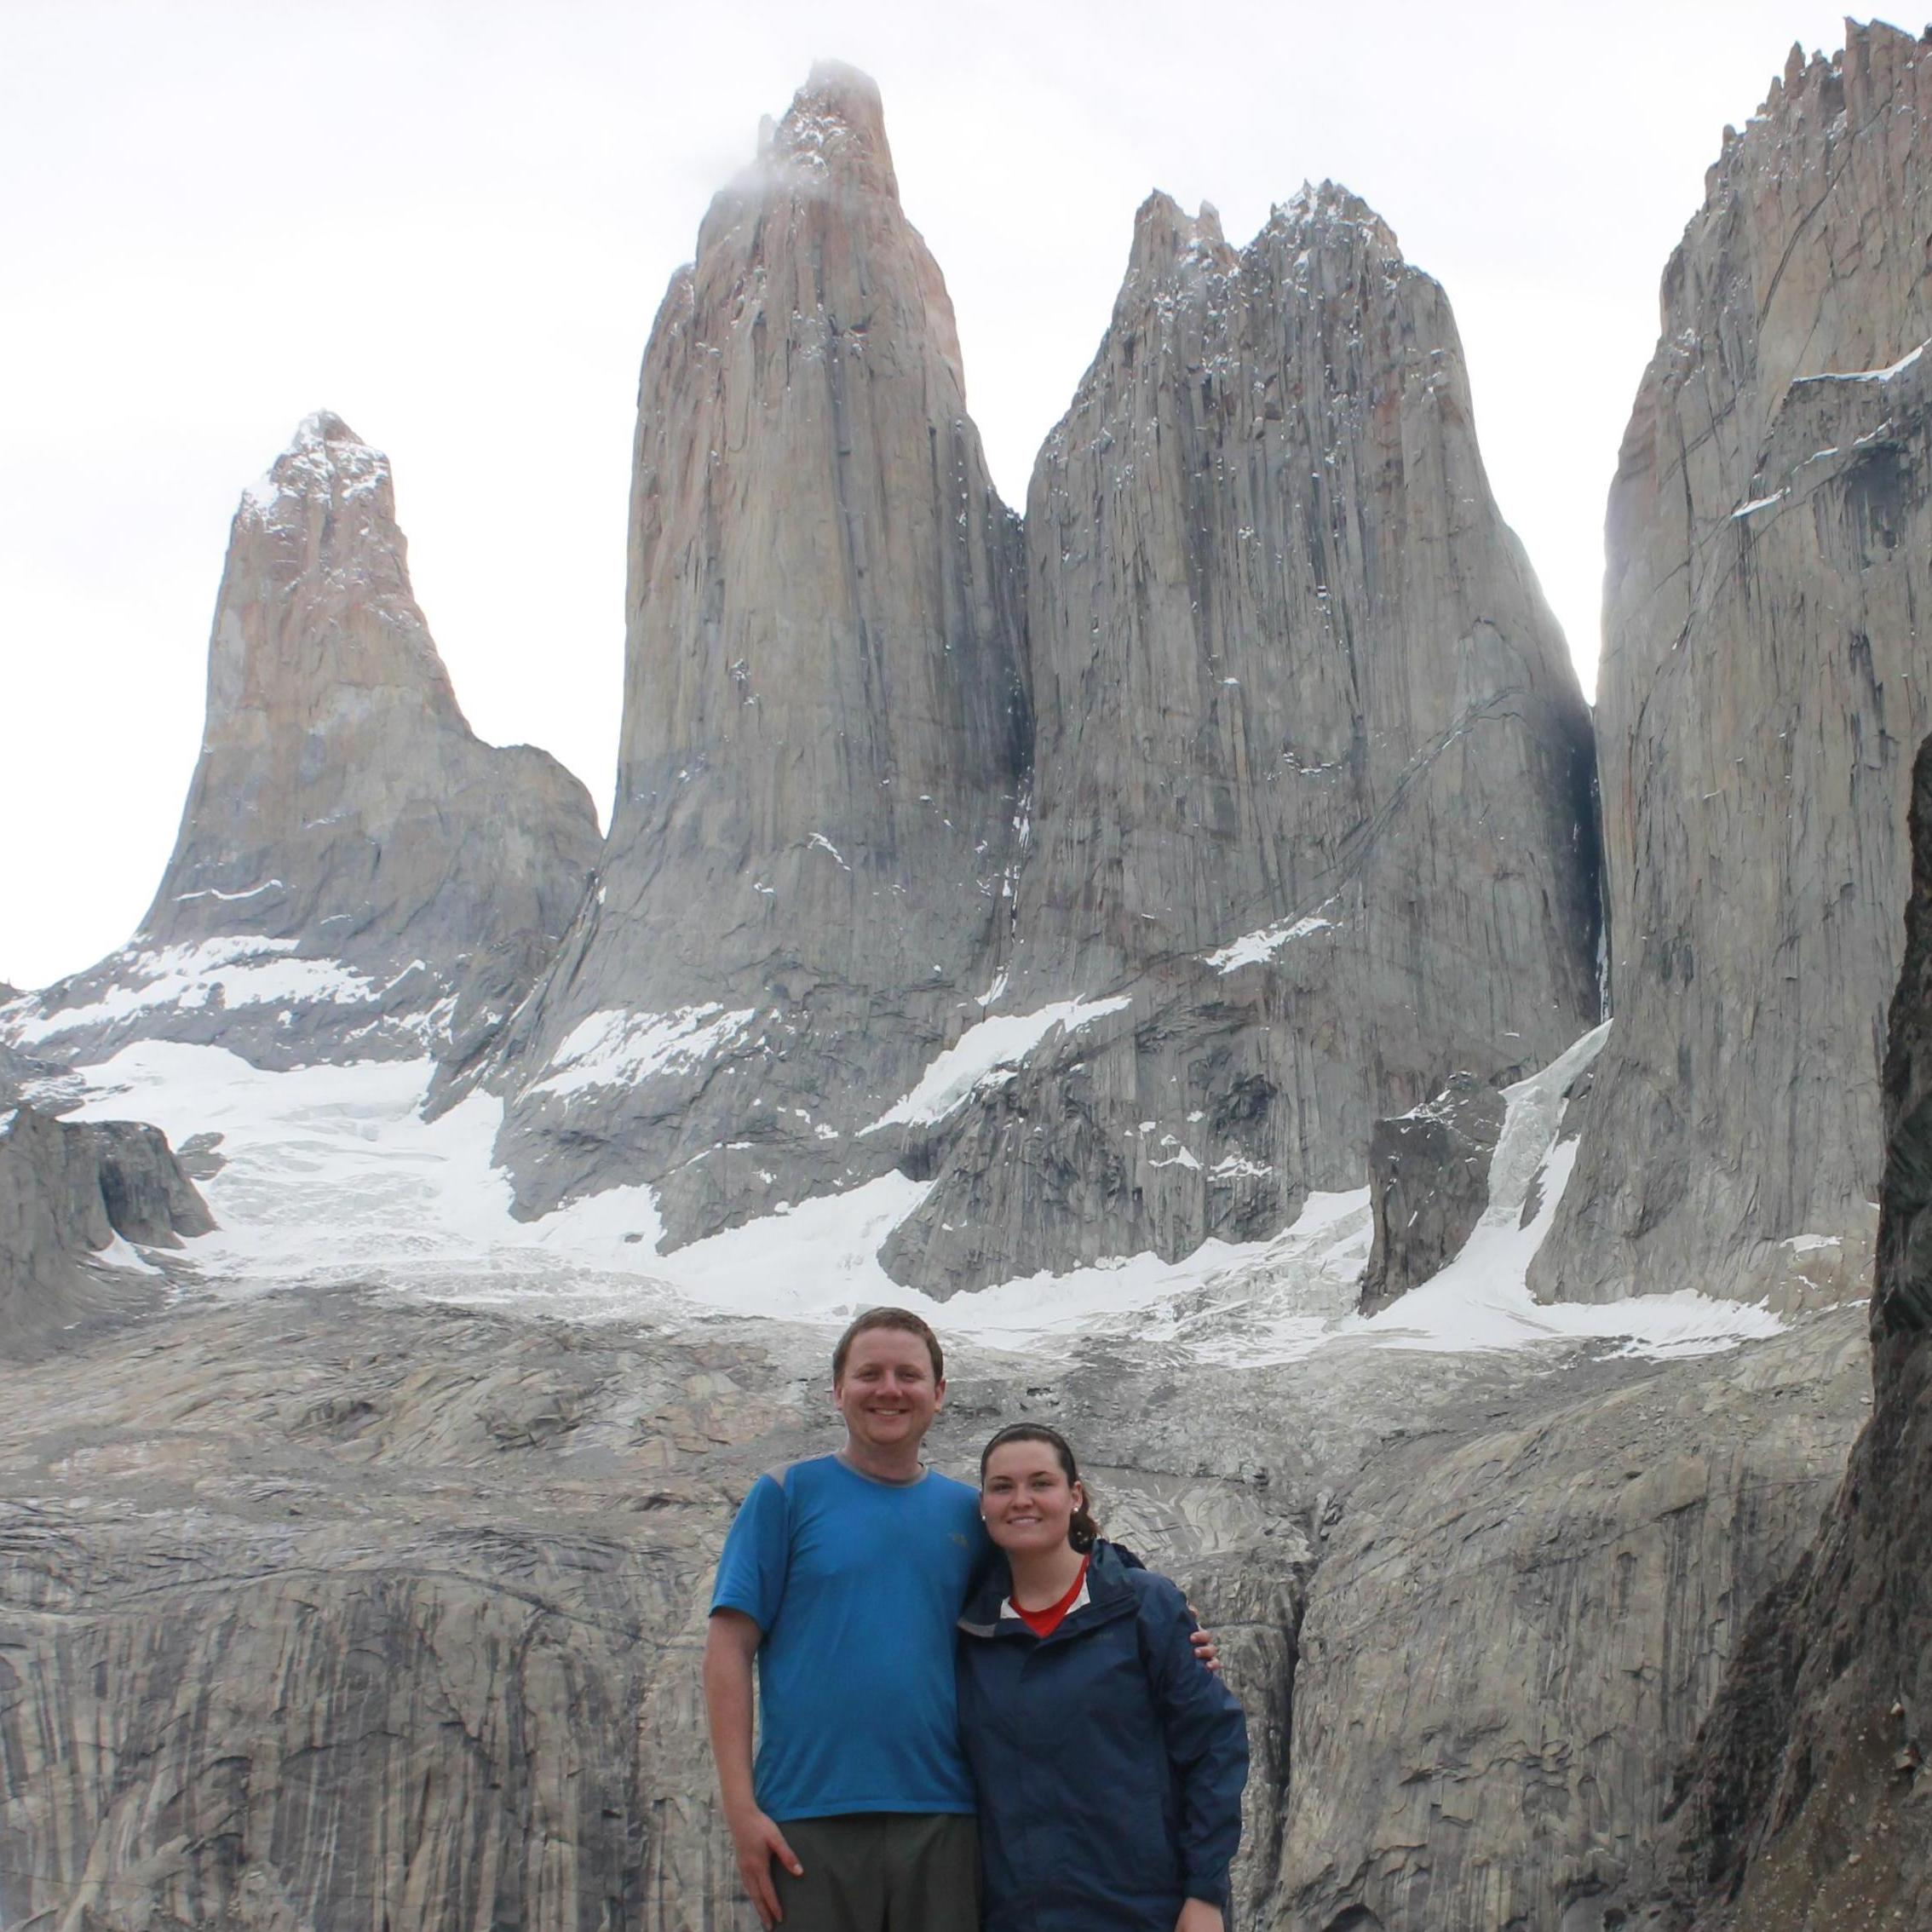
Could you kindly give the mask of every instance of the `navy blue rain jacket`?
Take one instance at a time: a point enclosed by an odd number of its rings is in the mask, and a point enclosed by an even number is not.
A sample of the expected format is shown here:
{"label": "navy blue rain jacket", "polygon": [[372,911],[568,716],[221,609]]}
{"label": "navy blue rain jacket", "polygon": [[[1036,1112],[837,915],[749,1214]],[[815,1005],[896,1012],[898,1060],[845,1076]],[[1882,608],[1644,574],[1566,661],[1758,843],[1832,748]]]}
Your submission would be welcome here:
{"label": "navy blue rain jacket", "polygon": [[1193,1897],[1228,1909],[1228,1871],[1238,1845],[1249,1751],[1242,1708],[1218,1677],[1199,1665],[1190,1644],[1194,1624],[1179,1589],[1168,1578],[1126,1563],[1112,1544],[1097,1544],[1086,1578],[1090,1599],[1043,1641],[1019,1619],[998,1615],[1011,1581],[1001,1558],[959,1621],[958,1672],[960,1734],[976,1787],[984,1879],[984,1932],[1172,1932],[1183,1903]]}

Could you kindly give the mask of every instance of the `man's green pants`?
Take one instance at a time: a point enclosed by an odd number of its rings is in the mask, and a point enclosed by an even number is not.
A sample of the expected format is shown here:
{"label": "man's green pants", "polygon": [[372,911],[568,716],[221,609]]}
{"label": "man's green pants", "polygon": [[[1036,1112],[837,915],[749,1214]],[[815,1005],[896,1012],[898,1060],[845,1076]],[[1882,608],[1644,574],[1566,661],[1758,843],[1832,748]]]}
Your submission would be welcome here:
{"label": "man's green pants", "polygon": [[779,1826],[805,1872],[796,1878],[773,1861],[773,1871],[784,1916],[782,1932],[980,1932],[980,1882],[976,1820],[969,1815],[911,1814],[865,1814],[782,1822]]}

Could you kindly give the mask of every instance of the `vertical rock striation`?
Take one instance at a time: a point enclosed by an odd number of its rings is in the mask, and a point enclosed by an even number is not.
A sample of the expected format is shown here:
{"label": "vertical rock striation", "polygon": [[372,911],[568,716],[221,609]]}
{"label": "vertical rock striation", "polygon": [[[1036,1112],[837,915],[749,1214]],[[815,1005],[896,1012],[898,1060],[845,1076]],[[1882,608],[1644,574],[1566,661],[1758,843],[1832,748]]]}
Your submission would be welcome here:
{"label": "vertical rock striation", "polygon": [[97,1057],[135,1037],[213,1040],[272,1065],[334,1053],[472,1052],[526,989],[581,900],[598,848],[595,811],[582,785],[549,755],[528,746],[490,747],[470,733],[411,591],[388,459],[326,411],[312,416],[237,510],[211,636],[204,735],[174,851],[153,902],[130,946],[9,1015],[17,1035],[78,1057]]}
{"label": "vertical rock striation", "polygon": [[1654,1923],[1715,1932],[1855,1932],[1932,1923],[1932,1601],[1925,1584],[1926,1551],[1932,1547],[1932,1279],[1927,1210],[1932,1203],[1932,740],[1916,759],[1911,821],[1912,874],[1901,975],[1891,1007],[1883,1095],[1887,1143],[1871,1325],[1873,1347],[1872,1411],[1821,1535],[1791,1580],[1757,1609],[1710,1722],[1681,1780],[1686,1793],[1665,1860],[1676,1880],[1649,1900]]}
{"label": "vertical rock striation", "polygon": [[1640,389],[1609,501],[1605,653],[1598,700],[1615,1026],[1591,1096],[1578,1165],[1533,1279],[1544,1296],[1585,1299],[1688,1286],[1795,1306],[1856,1294],[1868,1267],[1881,1150],[1877,1085],[1885,1003],[1897,975],[1910,752],[1932,723],[1932,658],[1920,633],[1932,595],[1932,270],[1923,241],[1932,221],[1932,50],[1883,25],[1851,25],[1842,55],[1791,62],[1742,135],[1731,134],[1663,281],[1661,339]]}
{"label": "vertical rock striation", "polygon": [[631,497],[625,700],[618,786],[600,893],[578,923],[503,1065],[514,1099],[508,1140],[525,1205],[543,1207],[587,1186],[652,1179],[673,1241],[890,1163],[892,1147],[852,1138],[930,1057],[980,987],[1009,867],[1027,742],[1019,526],[995,494],[967,407],[954,318],[938,267],[902,210],[876,89],[852,70],[822,65],[702,222],[695,261],[672,278],[643,359]]}
{"label": "vertical rock striation", "polygon": [[1310,1188],[1357,1186],[1371,1120],[1423,1100],[1458,1069],[1486,1079],[1544,1064],[1598,1019],[1592,728],[1558,630],[1486,483],[1455,325],[1440,286],[1405,262],[1388,227],[1359,199],[1327,183],[1278,210],[1245,250],[1228,247],[1210,209],[1192,221],[1158,193],[1142,206],[1113,319],[1072,404],[1038,458],[1027,510],[1029,648],[1037,729],[1033,813],[1002,1003],[1020,1014],[1074,996],[1130,995],[1132,1014],[1064,1034],[953,1131],[933,1195],[895,1242],[895,1267],[923,1286],[952,1287],[1146,1247],[1179,1255],[1209,1235],[1247,1236],[1279,1228]]}
{"label": "vertical rock striation", "polygon": [[1769,1343],[1665,1366],[1606,1392],[1573,1371],[1561,1398],[1519,1403],[1502,1427],[1458,1441],[1431,1430],[1400,1431],[1351,1493],[1312,1585],[1300,1630],[1282,1860],[1276,1889],[1256,1923],[1305,1932],[1606,1932],[1636,1923],[1605,1908],[1652,1840],[1672,1797],[1672,1771],[1711,1710],[1752,1604],[1798,1563],[1855,1435],[1868,1355],[1855,1315],[1837,1311]]}

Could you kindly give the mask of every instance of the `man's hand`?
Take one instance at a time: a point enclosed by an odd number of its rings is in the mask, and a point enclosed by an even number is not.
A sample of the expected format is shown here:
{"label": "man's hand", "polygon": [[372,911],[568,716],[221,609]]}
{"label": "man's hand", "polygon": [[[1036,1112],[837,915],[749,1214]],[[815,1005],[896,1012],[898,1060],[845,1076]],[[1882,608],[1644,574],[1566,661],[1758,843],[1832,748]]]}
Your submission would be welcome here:
{"label": "man's hand", "polygon": [[753,1775],[753,1661],[762,1636],[755,1620],[740,1612],[721,1608],[710,1616],[704,1665],[704,1688],[725,1820],[732,1837],[743,1884],[768,1932],[783,1917],[772,1874],[773,1857],[796,1877],[803,1870],[779,1827],[756,1803]]}
{"label": "man's hand", "polygon": [[1184,1905],[1176,1923],[1176,1932],[1224,1932],[1223,1915],[1219,1908],[1203,1900],[1190,1899]]}
{"label": "man's hand", "polygon": [[[762,1812],[755,1808],[742,1815],[727,1815],[742,1883],[768,1931],[781,1922],[783,1916],[771,1870],[771,1862],[775,1857],[793,1877],[802,1877],[804,1871],[775,1821]],[[1202,1929],[1202,1932],[1219,1932],[1217,1913],[1216,1927]]]}

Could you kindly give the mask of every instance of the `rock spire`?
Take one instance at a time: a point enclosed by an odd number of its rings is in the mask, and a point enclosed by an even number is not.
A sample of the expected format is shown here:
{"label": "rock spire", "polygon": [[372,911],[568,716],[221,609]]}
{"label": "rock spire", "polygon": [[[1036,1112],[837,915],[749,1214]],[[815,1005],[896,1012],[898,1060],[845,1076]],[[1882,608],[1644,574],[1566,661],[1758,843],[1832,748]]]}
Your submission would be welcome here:
{"label": "rock spire", "polygon": [[19,1026],[52,1049],[96,1055],[135,1036],[209,1040],[276,1062],[334,1054],[469,1050],[519,998],[576,910],[597,853],[596,815],[584,787],[549,755],[527,746],[490,747],[470,732],[411,590],[388,458],[329,412],[308,417],[264,478],[244,494],[233,522],[210,641],[204,734],[172,857],[134,942],[89,973],[51,988]]}
{"label": "rock spire", "polygon": [[761,140],[756,161],[711,203],[693,262],[672,277],[642,363],[631,497],[624,712],[618,791],[601,882],[502,1065],[514,1101],[507,1142],[527,1205],[624,1178],[657,1181],[673,1241],[890,1164],[889,1147],[855,1139],[886,1095],[909,1085],[973,993],[1003,905],[1028,744],[1019,525],[995,493],[967,406],[953,314],[939,267],[901,209],[876,88],[852,69],[822,66]]}
{"label": "rock spire", "polygon": [[1932,49],[1883,25],[1851,25],[1841,55],[1792,60],[1743,134],[1730,134],[1662,284],[1662,332],[1626,433],[1608,507],[1605,652],[1599,694],[1614,1024],[1586,1113],[1578,1163],[1533,1279],[1542,1294],[1590,1299],[1690,1286],[1791,1306],[1860,1294],[1870,1268],[1882,1150],[1878,1078],[1886,1004],[1899,973],[1912,751],[1932,725],[1932,664],[1923,629],[1932,599]]}
{"label": "rock spire", "polygon": [[1310,1191],[1359,1186],[1372,1119],[1423,1102],[1460,1072],[1483,1081],[1544,1064],[1597,1021],[1596,842],[1591,726],[1559,631],[1486,486],[1457,331],[1440,286],[1405,262],[1386,223],[1345,189],[1305,189],[1238,253],[1208,207],[1193,219],[1159,193],[1141,206],[1113,319],[1070,409],[1039,454],[1027,503],[1028,612],[1036,745],[1031,838],[997,1015],[1113,995],[1114,1015],[1061,1033],[951,1134],[935,1188],[894,1246],[894,1271],[930,1290],[1153,1248],[1173,1258],[1210,1235],[1246,1239],[1281,1228]]}

